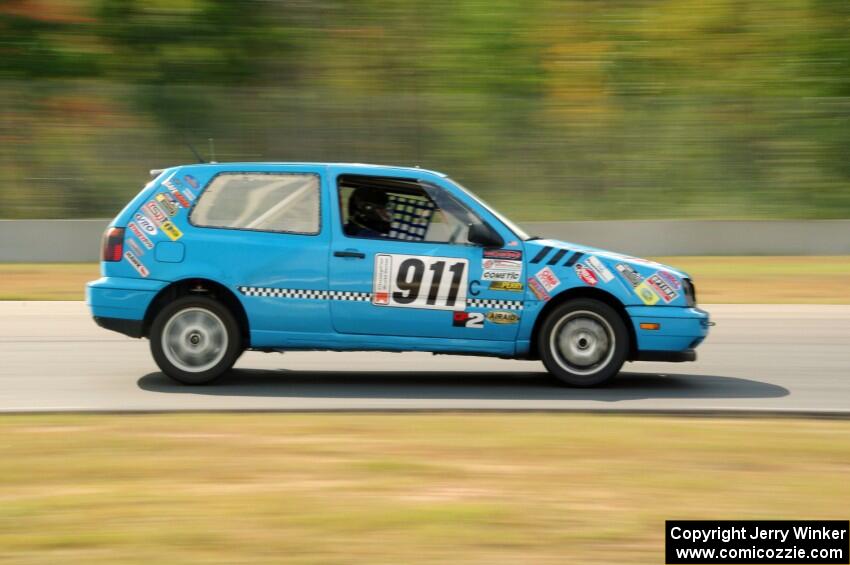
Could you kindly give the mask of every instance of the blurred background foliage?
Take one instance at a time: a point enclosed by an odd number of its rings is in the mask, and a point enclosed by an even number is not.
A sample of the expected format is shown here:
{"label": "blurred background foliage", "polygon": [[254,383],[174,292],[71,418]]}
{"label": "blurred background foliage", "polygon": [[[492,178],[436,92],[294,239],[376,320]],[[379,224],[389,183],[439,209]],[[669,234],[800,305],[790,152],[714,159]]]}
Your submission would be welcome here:
{"label": "blurred background foliage", "polygon": [[0,217],[80,218],[113,216],[147,180],[147,169],[194,161],[186,141],[211,158],[210,137],[219,161],[349,161],[415,165],[442,170],[519,220],[697,217],[710,218],[850,218],[850,3],[846,0],[545,0],[363,1],[167,0],[0,0]]}

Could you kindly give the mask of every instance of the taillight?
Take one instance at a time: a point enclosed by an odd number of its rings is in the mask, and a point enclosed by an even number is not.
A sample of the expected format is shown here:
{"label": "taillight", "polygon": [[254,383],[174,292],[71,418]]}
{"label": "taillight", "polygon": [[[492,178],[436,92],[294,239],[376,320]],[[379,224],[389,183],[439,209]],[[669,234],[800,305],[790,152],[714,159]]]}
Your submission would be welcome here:
{"label": "taillight", "polygon": [[696,298],[696,292],[695,287],[690,279],[684,277],[683,282],[683,288],[686,302],[687,306],[691,307],[695,307],[697,303]]}
{"label": "taillight", "polygon": [[121,260],[123,256],[123,245],[125,228],[111,227],[105,231],[102,241],[102,261],[116,262]]}

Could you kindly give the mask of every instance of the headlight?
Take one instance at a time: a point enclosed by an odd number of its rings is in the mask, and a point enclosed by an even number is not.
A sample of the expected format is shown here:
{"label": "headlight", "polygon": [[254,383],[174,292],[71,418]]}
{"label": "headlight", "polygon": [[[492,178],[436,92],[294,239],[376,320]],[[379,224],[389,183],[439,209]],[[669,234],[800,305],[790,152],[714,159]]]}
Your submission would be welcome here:
{"label": "headlight", "polygon": [[689,278],[682,279],[683,285],[683,289],[687,306],[691,307],[695,307],[697,303],[695,287]]}

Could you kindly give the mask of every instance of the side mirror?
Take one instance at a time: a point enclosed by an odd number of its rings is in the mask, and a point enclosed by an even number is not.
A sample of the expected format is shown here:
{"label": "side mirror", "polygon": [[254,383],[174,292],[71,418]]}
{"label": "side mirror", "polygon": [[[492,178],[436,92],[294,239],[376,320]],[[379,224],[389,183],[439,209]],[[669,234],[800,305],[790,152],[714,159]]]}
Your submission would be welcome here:
{"label": "side mirror", "polygon": [[467,238],[469,242],[487,248],[499,248],[504,246],[504,240],[489,224],[483,223],[470,224]]}

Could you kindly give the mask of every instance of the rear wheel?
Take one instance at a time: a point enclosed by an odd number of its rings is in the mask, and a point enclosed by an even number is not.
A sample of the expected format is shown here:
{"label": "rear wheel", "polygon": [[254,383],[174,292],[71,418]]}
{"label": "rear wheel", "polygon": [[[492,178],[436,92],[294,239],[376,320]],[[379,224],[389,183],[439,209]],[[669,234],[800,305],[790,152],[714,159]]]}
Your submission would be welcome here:
{"label": "rear wheel", "polygon": [[243,351],[240,328],[236,320],[227,307],[212,299],[204,296],[188,296],[179,299],[163,308],[157,315],[151,327],[150,336],[151,352],[157,364],[164,373],[183,384],[197,385],[211,382],[230,370]]}
{"label": "rear wheel", "polygon": [[617,375],[627,357],[629,336],[624,322],[615,309],[605,303],[591,299],[576,299],[558,306],[548,315],[541,328],[538,343],[540,356],[548,371],[566,384],[578,387],[598,386],[609,381]]}

